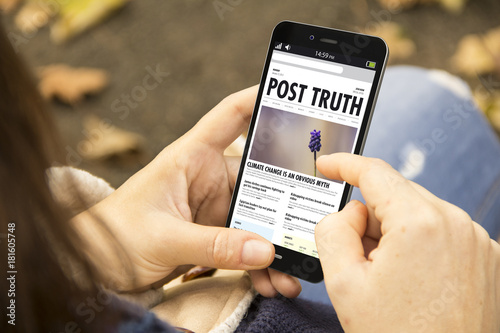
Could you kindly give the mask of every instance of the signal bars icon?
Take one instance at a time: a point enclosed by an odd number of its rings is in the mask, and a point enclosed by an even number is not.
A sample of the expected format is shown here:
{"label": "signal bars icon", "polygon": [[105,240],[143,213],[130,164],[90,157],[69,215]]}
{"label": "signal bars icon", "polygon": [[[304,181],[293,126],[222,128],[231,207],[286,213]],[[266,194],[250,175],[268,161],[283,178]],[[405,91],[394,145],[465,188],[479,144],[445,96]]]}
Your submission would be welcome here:
{"label": "signal bars icon", "polygon": [[[281,44],[283,43],[280,43],[276,45],[275,48],[276,49],[281,50],[283,45]],[[292,46],[288,44],[283,47],[288,51],[289,51],[291,47]]]}

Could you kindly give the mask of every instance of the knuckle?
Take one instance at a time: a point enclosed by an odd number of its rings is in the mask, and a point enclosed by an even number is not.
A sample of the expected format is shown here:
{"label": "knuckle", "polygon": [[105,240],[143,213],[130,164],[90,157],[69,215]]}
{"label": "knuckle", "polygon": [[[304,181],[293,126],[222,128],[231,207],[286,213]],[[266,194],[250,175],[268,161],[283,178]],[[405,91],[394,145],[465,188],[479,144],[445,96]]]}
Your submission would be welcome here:
{"label": "knuckle", "polygon": [[419,232],[427,236],[432,236],[436,234],[443,226],[443,220],[444,222],[443,213],[439,210],[434,207],[434,206],[426,204],[428,205],[423,205],[415,216],[418,220],[418,223],[414,224],[414,227],[418,229]]}
{"label": "knuckle", "polygon": [[[380,174],[388,174],[392,175],[394,172],[394,175],[399,175],[392,167],[391,165],[382,159],[378,158],[370,158],[367,170],[371,173],[377,172],[375,173]],[[404,179],[402,176],[400,178]]]}
{"label": "knuckle", "polygon": [[223,108],[227,111],[230,111],[230,117],[238,120],[244,123],[249,122],[252,114],[251,112],[245,112],[246,109],[242,103],[242,102],[236,92],[224,98],[220,103],[219,107]]}
{"label": "knuckle", "polygon": [[492,239],[491,239],[489,234],[483,227],[478,224],[474,222],[472,222],[472,226],[473,226],[477,242],[481,248],[488,249],[491,245]]}
{"label": "knuckle", "polygon": [[337,224],[330,221],[333,218],[330,216],[328,216],[324,218],[316,225],[315,230],[315,234],[316,242],[321,245],[323,246],[327,246],[332,243],[333,239],[334,239],[335,231]]}
{"label": "knuckle", "polygon": [[326,221],[327,217],[326,217],[316,224],[315,229],[315,234],[319,236],[323,235],[325,232],[329,230],[328,222]]}
{"label": "knuckle", "polygon": [[444,201],[441,202],[443,203],[440,207],[442,208],[443,216],[446,221],[448,228],[453,232],[454,236],[462,239],[462,241],[468,241],[466,240],[475,234],[473,222],[470,216],[462,209],[456,206]]}
{"label": "knuckle", "polygon": [[349,281],[348,275],[340,273],[341,274],[336,274],[332,276],[325,280],[326,287],[330,295],[335,295],[332,297],[339,298],[347,297],[350,293],[350,286],[352,286],[352,281]]}
{"label": "knuckle", "polygon": [[492,254],[492,256],[497,263],[497,264],[500,268],[500,239],[497,241],[490,239],[490,243]]}
{"label": "knuckle", "polygon": [[243,116],[244,112],[242,111],[243,107],[241,102],[241,98],[238,92],[229,95],[224,98],[223,99],[220,104],[221,105],[225,107],[227,107],[233,110],[234,116]]}
{"label": "knuckle", "polygon": [[209,259],[211,259],[216,267],[224,267],[228,265],[232,260],[233,252],[232,248],[229,243],[231,239],[228,232],[225,230],[220,230],[217,234],[213,241],[212,246],[208,248],[209,254],[208,252]]}
{"label": "knuckle", "polygon": [[381,186],[379,185],[375,185],[380,183],[382,176],[382,180],[385,181],[387,188],[394,188],[395,185],[403,185],[409,182],[408,180],[400,175],[397,171],[393,169],[391,165],[385,161],[379,158],[369,158],[368,166],[365,171],[361,176],[365,184],[372,184],[369,186]]}
{"label": "knuckle", "polygon": [[370,167],[371,169],[376,168],[381,168],[392,169],[392,166],[388,163],[382,159],[378,158],[370,158]]}
{"label": "knuckle", "polygon": [[468,227],[472,226],[472,220],[470,216],[463,210],[457,207],[454,206],[450,209],[448,209],[447,216],[452,222],[458,224],[458,226],[463,227]]}
{"label": "knuckle", "polygon": [[453,205],[443,202],[445,203],[436,205],[432,204],[422,204],[418,214],[415,215],[419,222],[415,226],[419,232],[427,237],[435,237],[439,235],[450,237],[456,242],[464,244],[468,242],[473,238],[476,237],[477,231],[474,230],[473,222],[470,216],[463,210]]}

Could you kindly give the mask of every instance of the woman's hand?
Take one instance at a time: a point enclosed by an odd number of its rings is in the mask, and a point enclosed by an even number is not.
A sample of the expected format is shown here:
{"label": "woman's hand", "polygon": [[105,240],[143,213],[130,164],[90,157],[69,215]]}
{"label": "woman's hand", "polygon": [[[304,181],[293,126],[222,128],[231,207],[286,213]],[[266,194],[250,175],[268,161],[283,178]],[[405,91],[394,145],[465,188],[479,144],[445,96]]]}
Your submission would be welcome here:
{"label": "woman's hand", "polygon": [[[165,149],[148,165],[132,177],[110,196],[85,213],[99,217],[123,246],[131,260],[136,276],[134,285],[122,280],[117,287],[123,289],[141,288],[163,279],[181,265],[192,264],[227,269],[250,270],[257,291],[266,296],[275,296],[277,292],[289,297],[296,297],[300,292],[300,284],[296,279],[273,270],[266,269],[274,259],[274,248],[271,243],[256,234],[240,230],[224,228],[230,201],[239,166],[239,158],[227,158],[223,156],[224,149],[247,128],[252,112],[258,87],[253,87],[229,96],[207,114],[187,133]],[[115,263],[108,263],[110,269]]]}
{"label": "woman's hand", "polygon": [[367,205],[355,201],[350,203],[340,212],[327,216],[316,226],[316,239],[320,258],[325,275],[327,289],[345,332],[500,332],[500,246],[489,238],[485,230],[473,221],[464,211],[436,197],[420,186],[405,179],[385,162],[348,154],[335,154],[319,158],[317,163],[318,169],[328,177],[345,181],[360,188]]}

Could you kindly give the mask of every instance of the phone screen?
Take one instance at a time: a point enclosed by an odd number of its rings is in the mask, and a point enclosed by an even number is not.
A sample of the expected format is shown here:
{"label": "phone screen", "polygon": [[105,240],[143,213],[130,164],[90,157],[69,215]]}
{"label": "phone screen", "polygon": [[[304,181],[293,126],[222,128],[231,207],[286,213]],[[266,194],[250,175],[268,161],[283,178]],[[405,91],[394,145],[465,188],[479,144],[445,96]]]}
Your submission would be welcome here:
{"label": "phone screen", "polygon": [[[276,255],[272,267],[311,281],[322,280],[314,234],[316,224],[325,216],[342,208],[350,194],[350,186],[344,182],[326,178],[316,167],[316,161],[319,156],[340,152],[361,153],[372,110],[379,80],[386,58],[364,58],[362,54],[346,54],[338,44],[334,46],[311,43],[311,47],[292,38],[273,36],[250,129],[240,171],[232,201],[228,221],[229,227],[251,231],[263,236],[275,245]],[[316,36],[311,34],[308,38],[311,42]]]}

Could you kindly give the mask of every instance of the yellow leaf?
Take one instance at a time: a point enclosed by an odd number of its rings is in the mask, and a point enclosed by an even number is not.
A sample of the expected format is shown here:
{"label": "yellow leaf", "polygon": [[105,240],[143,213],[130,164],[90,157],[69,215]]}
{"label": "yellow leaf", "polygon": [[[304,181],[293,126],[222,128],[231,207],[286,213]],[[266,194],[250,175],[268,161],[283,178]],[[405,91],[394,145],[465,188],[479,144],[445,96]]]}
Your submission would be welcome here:
{"label": "yellow leaf", "polygon": [[462,12],[467,0],[438,0],[442,7],[448,11],[454,13],[458,13]]}
{"label": "yellow leaf", "polygon": [[379,4],[383,7],[392,11],[397,11],[405,9],[408,9],[414,6],[419,3],[419,0],[378,0]]}
{"label": "yellow leaf", "polygon": [[484,42],[485,46],[490,53],[494,60],[497,72],[498,73],[500,74],[500,25],[499,27],[489,30],[484,37]]}
{"label": "yellow leaf", "polygon": [[460,72],[472,77],[478,75],[489,73],[495,70],[495,62],[491,52],[486,48],[486,44],[481,36],[473,34],[464,36],[459,42],[457,49],[451,60],[453,66]]}
{"label": "yellow leaf", "polygon": [[392,11],[397,11],[411,8],[417,5],[424,4],[434,3],[438,3],[445,9],[450,12],[455,13],[460,13],[463,9],[467,1],[468,0],[378,0],[381,6]]}
{"label": "yellow leaf", "polygon": [[0,0],[0,11],[2,11],[5,13],[9,13],[14,9],[17,7],[21,0]]}
{"label": "yellow leaf", "polygon": [[490,108],[487,115],[490,121],[490,122],[495,129],[496,131],[500,133],[500,96],[497,96],[492,102],[490,106]]}
{"label": "yellow leaf", "polygon": [[75,68],[62,64],[52,65],[40,68],[38,72],[40,78],[39,89],[43,97],[48,100],[56,98],[65,103],[72,105],[78,103],[85,95],[97,93],[104,89],[108,84],[108,75],[106,71],[98,69],[86,68]]}
{"label": "yellow leaf", "polygon": [[484,85],[473,90],[473,96],[476,103],[480,109],[486,116],[489,120],[493,127],[500,133],[500,90],[497,90],[492,87],[488,87]]}
{"label": "yellow leaf", "polygon": [[18,13],[15,18],[15,23],[18,28],[25,34],[32,34],[39,30],[43,26],[47,25],[51,18],[56,14],[53,7],[47,6],[41,1],[30,1],[24,5]]}
{"label": "yellow leaf", "polygon": [[99,23],[109,16],[112,13],[126,4],[129,0],[72,0],[63,5],[60,11],[59,19],[55,22],[51,28],[51,39],[56,43],[62,43],[74,36]]}
{"label": "yellow leaf", "polygon": [[84,118],[84,129],[88,134],[89,138],[80,143],[81,151],[83,157],[90,160],[101,160],[116,156],[139,152],[142,150],[144,139],[141,135],[123,130],[93,115]]}

